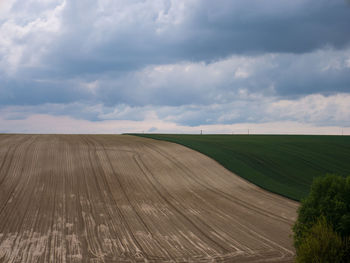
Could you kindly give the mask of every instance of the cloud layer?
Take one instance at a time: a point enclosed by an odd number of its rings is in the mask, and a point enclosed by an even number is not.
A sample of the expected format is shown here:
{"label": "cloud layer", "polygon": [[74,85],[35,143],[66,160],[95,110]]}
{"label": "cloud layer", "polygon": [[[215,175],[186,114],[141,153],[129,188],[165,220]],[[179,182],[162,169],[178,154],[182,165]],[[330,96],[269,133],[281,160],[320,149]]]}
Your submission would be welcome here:
{"label": "cloud layer", "polygon": [[[49,118],[62,118],[89,123],[114,123],[130,121],[143,125],[147,121],[157,124],[165,122],[176,127],[199,127],[205,125],[214,127],[243,124],[267,125],[271,123],[291,122],[318,127],[350,127],[350,6],[345,0],[298,0],[294,1],[222,0],[218,2],[193,0],[73,1],[50,0],[40,1],[0,1],[0,115],[3,125],[12,121],[25,125],[34,116],[45,116]],[[32,131],[18,125],[9,130],[4,128],[0,131]]]}

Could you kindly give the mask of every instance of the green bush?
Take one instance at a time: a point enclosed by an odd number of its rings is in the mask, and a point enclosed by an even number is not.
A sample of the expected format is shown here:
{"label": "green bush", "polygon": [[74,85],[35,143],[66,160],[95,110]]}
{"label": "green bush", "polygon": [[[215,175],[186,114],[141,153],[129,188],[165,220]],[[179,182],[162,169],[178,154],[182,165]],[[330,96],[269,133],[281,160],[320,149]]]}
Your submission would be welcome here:
{"label": "green bush", "polygon": [[297,255],[296,262],[301,263],[322,263],[320,262],[339,263],[344,262],[345,251],[342,239],[333,229],[327,222],[325,218],[321,217],[311,228],[305,236],[303,237],[299,246],[297,249]]}
{"label": "green bush", "polygon": [[311,187],[310,195],[302,201],[301,205],[298,211],[298,218],[293,228],[294,234],[294,244],[296,249],[298,262],[350,262],[350,249],[348,240],[350,235],[350,177],[344,178],[340,176],[332,175],[327,175],[323,177],[315,179]]}
{"label": "green bush", "polygon": [[350,177],[344,178],[340,176],[332,175],[326,175],[326,176],[315,179],[311,187],[310,195],[302,201],[301,205],[298,211],[298,219],[293,228],[294,232],[294,236],[295,246],[298,247],[302,238],[311,228],[321,216],[325,216],[326,220],[341,237],[345,237],[350,235]]}

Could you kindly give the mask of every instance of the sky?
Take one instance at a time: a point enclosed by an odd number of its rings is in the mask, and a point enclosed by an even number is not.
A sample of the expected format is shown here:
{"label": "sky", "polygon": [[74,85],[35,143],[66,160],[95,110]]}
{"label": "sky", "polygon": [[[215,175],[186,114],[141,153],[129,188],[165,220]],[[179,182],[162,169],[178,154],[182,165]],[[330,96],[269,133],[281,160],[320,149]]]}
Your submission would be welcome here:
{"label": "sky", "polygon": [[104,0],[0,0],[0,133],[123,133],[132,132],[201,133],[252,133],[319,134],[350,134],[350,0],[344,0]]}

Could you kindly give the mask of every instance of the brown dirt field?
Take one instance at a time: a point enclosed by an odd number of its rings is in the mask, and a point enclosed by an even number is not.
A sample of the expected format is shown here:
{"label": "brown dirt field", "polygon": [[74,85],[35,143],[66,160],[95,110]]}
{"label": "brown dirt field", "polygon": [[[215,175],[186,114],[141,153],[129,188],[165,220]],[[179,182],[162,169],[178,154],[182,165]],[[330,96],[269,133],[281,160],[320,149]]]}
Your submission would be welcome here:
{"label": "brown dirt field", "polygon": [[291,227],[295,220],[298,203],[267,192],[245,181],[227,170],[211,159],[197,152],[176,144],[130,136],[102,135],[0,135],[0,262],[292,262],[294,255],[291,236]]}

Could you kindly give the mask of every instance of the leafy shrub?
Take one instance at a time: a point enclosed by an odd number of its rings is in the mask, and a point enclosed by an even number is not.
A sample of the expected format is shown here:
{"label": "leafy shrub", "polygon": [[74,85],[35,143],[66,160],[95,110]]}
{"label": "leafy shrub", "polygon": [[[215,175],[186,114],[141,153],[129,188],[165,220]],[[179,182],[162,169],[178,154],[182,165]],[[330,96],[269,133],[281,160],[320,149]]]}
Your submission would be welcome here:
{"label": "leafy shrub", "polygon": [[344,178],[340,176],[332,175],[327,175],[323,177],[315,179],[311,187],[310,195],[302,201],[301,205],[298,211],[298,219],[293,228],[294,234],[294,243],[297,253],[297,262],[350,262],[350,248],[349,244],[350,228],[350,177]]}
{"label": "leafy shrub", "polygon": [[301,205],[298,211],[298,219],[293,228],[294,232],[294,236],[295,246],[298,247],[302,238],[311,228],[321,216],[325,216],[326,220],[337,233],[341,235],[342,238],[350,235],[350,177],[344,178],[340,176],[332,175],[326,175],[326,176],[315,179],[311,187],[310,195],[302,201]]}
{"label": "leafy shrub", "polygon": [[308,232],[303,238],[297,250],[297,257],[296,262],[301,263],[313,263],[311,262],[319,263],[324,262],[335,263],[339,263],[343,262],[344,257],[345,253],[343,244],[342,239],[339,234],[337,234],[327,222],[325,217],[321,217],[311,228]]}

